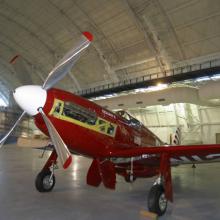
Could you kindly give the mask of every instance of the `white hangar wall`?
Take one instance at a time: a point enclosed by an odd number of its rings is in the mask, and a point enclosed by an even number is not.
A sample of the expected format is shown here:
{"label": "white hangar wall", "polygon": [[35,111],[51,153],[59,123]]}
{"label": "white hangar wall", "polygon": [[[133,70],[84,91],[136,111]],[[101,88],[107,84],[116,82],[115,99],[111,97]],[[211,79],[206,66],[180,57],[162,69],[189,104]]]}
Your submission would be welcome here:
{"label": "white hangar wall", "polygon": [[217,142],[217,135],[219,138],[220,134],[220,107],[216,108],[204,107],[201,111],[202,123],[201,127],[202,139],[204,143],[220,143],[219,140]]}
{"label": "white hangar wall", "polygon": [[171,104],[167,106],[162,106],[160,105],[147,107],[142,109],[138,109],[128,110],[133,115],[157,135],[165,142],[168,143],[170,142],[170,135],[174,134],[177,128],[180,127],[181,131],[181,138],[182,144],[194,144],[207,143],[216,144],[216,137],[219,133],[220,136],[220,107],[207,107],[184,103],[177,104]]}

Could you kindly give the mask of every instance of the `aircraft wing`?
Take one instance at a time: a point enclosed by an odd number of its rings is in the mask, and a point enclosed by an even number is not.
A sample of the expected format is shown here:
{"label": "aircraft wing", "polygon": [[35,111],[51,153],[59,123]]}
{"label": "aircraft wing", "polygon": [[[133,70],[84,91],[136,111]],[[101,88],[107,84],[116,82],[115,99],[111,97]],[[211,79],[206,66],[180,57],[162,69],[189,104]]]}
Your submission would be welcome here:
{"label": "aircraft wing", "polygon": [[124,148],[122,149],[118,148],[114,148],[109,151],[109,156],[112,157],[119,157],[126,158],[140,156],[150,154],[148,155],[153,155],[168,154],[170,158],[171,157],[188,156],[192,156],[194,155],[199,156],[203,156],[219,154],[220,157],[220,144],[207,144],[203,145],[178,145],[172,146],[168,145],[151,147],[145,147],[147,146],[140,147]]}
{"label": "aircraft wing", "polygon": [[[173,200],[172,180],[171,175],[171,159],[179,157],[192,158],[192,159],[197,158],[206,158],[205,163],[208,159],[212,159],[220,157],[220,144],[207,144],[205,145],[180,145],[172,146],[164,145],[166,146],[146,147],[139,147],[123,148],[121,149],[117,147],[109,151],[109,156],[116,158],[118,157],[123,158],[128,158],[141,156],[144,158],[155,156],[159,158],[159,162],[158,167],[160,176],[162,176],[164,180],[165,195],[168,200],[172,202]],[[190,162],[193,163],[193,160]]]}

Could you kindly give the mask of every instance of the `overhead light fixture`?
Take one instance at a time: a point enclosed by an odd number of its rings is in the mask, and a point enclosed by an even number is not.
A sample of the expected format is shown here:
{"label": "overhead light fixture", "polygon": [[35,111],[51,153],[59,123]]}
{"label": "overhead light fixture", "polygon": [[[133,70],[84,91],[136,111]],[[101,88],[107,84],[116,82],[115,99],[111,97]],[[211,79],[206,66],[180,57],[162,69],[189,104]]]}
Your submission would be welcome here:
{"label": "overhead light fixture", "polygon": [[159,83],[155,86],[150,86],[146,88],[141,88],[135,89],[133,93],[141,93],[155,91],[161,90],[166,88],[169,86],[167,84],[163,84]]}
{"label": "overhead light fixture", "polygon": [[216,74],[212,76],[211,79],[216,80],[220,79],[220,74]]}
{"label": "overhead light fixture", "polygon": [[89,99],[92,101],[102,100],[114,97],[118,96],[118,94],[114,93],[106,95],[93,98]]}
{"label": "overhead light fixture", "polygon": [[110,98],[124,95],[133,94],[148,92],[157,91],[164,89],[168,87],[168,84],[165,84],[159,83],[155,86],[150,86],[146,88],[140,88],[129,91],[118,93],[114,93],[102,96],[96,97],[90,99],[91,101],[95,101],[102,100]]}
{"label": "overhead light fixture", "polygon": [[159,83],[155,86],[148,87],[148,91],[158,91],[166,88],[169,86],[167,84],[163,84]]}
{"label": "overhead light fixture", "polygon": [[168,87],[168,85],[166,84],[159,83],[158,82],[157,87],[163,89]]}
{"label": "overhead light fixture", "polygon": [[207,81],[210,80],[210,77],[206,76],[204,77],[200,77],[195,80],[197,82]]}
{"label": "overhead light fixture", "polygon": [[134,92],[135,93],[142,93],[148,91],[148,88],[137,88],[139,89],[135,89]]}
{"label": "overhead light fixture", "polygon": [[220,102],[220,99],[209,99],[209,101],[214,102]]}

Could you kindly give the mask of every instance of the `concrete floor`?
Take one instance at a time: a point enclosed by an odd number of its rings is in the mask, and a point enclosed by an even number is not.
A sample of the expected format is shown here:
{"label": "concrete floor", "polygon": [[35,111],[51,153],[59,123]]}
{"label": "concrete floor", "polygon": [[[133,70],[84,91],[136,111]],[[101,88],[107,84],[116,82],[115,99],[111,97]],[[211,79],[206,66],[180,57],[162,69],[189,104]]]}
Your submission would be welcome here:
{"label": "concrete floor", "polygon": [[[43,194],[36,191],[34,184],[35,177],[43,165],[46,158],[42,159],[38,158],[42,151],[34,149],[17,148],[14,146],[8,145],[0,150],[0,220],[45,220],[49,219],[58,220],[62,219],[69,220],[113,220],[125,219],[127,220],[148,219],[141,215],[142,210],[147,210],[147,195],[154,179],[138,179],[135,183],[131,184],[125,183],[121,177],[117,177],[117,187],[116,191],[107,190],[103,187],[95,188],[86,185],[86,173],[91,161],[82,157],[74,156],[74,162],[71,168],[66,171],[60,169],[56,171],[56,177],[57,181],[54,190],[50,193]],[[186,165],[173,169],[174,199],[174,204],[170,205],[165,216],[159,218],[162,220],[183,220],[187,219],[200,220],[205,220],[209,219],[216,220],[220,220],[220,180],[219,176],[220,170],[220,164],[198,165],[194,172],[190,165]]]}

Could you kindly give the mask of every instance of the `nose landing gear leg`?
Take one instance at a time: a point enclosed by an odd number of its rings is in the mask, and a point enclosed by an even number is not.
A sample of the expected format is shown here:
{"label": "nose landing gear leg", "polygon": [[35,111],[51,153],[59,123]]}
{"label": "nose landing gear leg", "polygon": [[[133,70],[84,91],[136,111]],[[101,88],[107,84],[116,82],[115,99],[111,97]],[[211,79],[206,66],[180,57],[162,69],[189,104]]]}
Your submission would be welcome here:
{"label": "nose landing gear leg", "polygon": [[48,160],[45,165],[41,171],[37,176],[35,181],[35,185],[36,189],[40,192],[48,192],[52,190],[54,186],[56,181],[55,180],[54,170],[56,167],[57,159],[57,155],[55,150],[54,149],[50,156]]}

